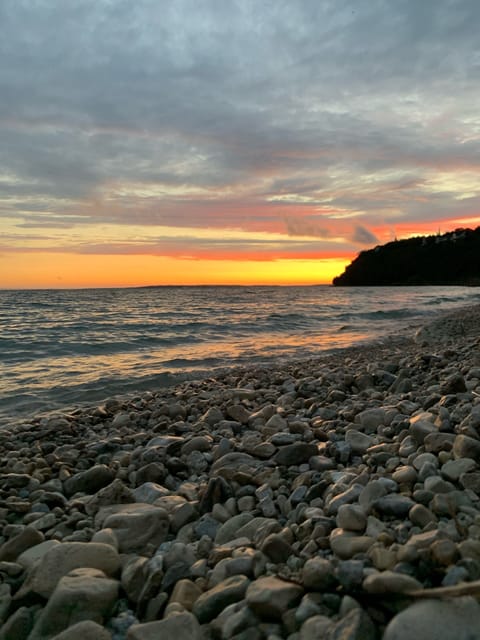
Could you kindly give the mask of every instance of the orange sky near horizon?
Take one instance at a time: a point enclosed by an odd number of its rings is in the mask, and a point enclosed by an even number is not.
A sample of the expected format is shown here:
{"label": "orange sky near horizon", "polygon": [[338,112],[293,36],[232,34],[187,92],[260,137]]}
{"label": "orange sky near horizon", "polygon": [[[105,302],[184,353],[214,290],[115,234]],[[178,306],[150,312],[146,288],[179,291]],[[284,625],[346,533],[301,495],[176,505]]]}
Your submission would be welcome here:
{"label": "orange sky near horizon", "polygon": [[189,259],[149,256],[93,256],[43,253],[29,254],[11,254],[0,259],[2,269],[1,288],[10,289],[121,287],[159,285],[295,285],[329,284],[335,276],[342,272],[349,260],[338,258],[264,260]]}
{"label": "orange sky near horizon", "polygon": [[[194,257],[143,254],[140,246],[131,253],[109,254],[81,253],[36,248],[19,249],[0,252],[0,289],[48,289],[110,287],[122,287],[160,285],[300,285],[331,284],[334,277],[341,274],[359,252],[330,251],[328,255],[317,257],[314,252],[294,255],[269,257],[260,251],[228,255],[228,251],[209,255],[205,251]],[[440,231],[438,223],[413,224],[397,226],[397,239],[419,235],[434,235]],[[442,223],[441,234],[463,226],[473,227],[480,223],[480,217],[466,220],[457,219]],[[376,229],[382,244],[393,239],[389,230]]]}

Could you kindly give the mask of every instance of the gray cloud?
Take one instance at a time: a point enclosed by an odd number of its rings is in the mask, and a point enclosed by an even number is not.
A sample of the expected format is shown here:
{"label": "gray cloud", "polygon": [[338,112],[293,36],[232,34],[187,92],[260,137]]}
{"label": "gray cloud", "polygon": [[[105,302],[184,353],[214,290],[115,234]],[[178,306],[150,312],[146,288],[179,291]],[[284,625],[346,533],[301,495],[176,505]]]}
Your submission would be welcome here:
{"label": "gray cloud", "polygon": [[[255,215],[258,228],[271,229],[288,217],[291,236],[304,224],[302,215],[336,208],[361,216],[361,224],[349,234],[353,245],[378,242],[371,228],[380,222],[425,221],[478,213],[478,191],[459,196],[461,187],[436,191],[428,184],[433,175],[479,170],[480,121],[476,113],[479,95],[480,50],[478,36],[480,5],[476,0],[303,0],[271,3],[264,0],[168,0],[160,3],[153,0],[83,0],[79,2],[4,0],[0,5],[0,95],[0,217],[17,216],[20,227],[55,227],[57,214],[71,215],[59,227],[91,221],[182,226],[251,228]],[[123,184],[165,185],[165,195],[111,195],[110,187]],[[333,219],[316,221],[307,234],[328,239],[334,235]],[[171,196],[172,188],[184,189],[184,195]],[[55,214],[36,218],[35,212]]]}
{"label": "gray cloud", "polygon": [[379,241],[375,234],[361,225],[357,225],[354,230],[352,237],[352,241],[359,244],[364,245],[370,245]]}

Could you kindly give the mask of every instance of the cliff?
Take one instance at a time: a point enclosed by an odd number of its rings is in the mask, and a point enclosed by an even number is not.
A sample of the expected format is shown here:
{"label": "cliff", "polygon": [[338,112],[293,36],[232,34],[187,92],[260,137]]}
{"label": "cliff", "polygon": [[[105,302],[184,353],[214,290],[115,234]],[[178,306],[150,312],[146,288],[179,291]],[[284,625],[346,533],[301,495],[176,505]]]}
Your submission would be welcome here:
{"label": "cliff", "polygon": [[343,274],[333,279],[334,286],[375,286],[398,285],[480,285],[480,226],[475,229],[459,229],[442,235],[422,236],[391,242],[360,253],[345,270]]}

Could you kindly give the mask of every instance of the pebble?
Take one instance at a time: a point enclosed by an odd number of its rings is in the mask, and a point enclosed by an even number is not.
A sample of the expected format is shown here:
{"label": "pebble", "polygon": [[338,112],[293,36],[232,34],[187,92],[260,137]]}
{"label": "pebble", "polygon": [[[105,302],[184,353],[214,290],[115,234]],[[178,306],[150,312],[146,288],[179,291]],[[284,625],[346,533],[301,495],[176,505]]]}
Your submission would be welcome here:
{"label": "pebble", "polygon": [[262,577],[251,583],[248,588],[246,594],[246,601],[253,612],[261,618],[272,619],[280,619],[287,610],[299,603],[303,594],[303,590],[299,585],[273,577]]}
{"label": "pebble", "polygon": [[420,589],[423,587],[422,583],[411,576],[388,570],[371,574],[364,579],[362,587],[369,594],[395,593],[403,593]]}

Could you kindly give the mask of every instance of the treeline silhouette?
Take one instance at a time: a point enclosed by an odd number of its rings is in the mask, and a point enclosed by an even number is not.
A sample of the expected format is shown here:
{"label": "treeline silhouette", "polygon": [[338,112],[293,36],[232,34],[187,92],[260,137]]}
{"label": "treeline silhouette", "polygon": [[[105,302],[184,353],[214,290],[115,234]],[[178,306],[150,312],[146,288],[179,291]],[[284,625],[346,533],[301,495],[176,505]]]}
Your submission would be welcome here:
{"label": "treeline silhouette", "polygon": [[426,285],[480,285],[480,226],[473,230],[461,228],[441,235],[422,236],[401,240],[396,240],[369,250],[362,251],[351,263],[340,276],[333,279],[333,285],[340,286]]}

